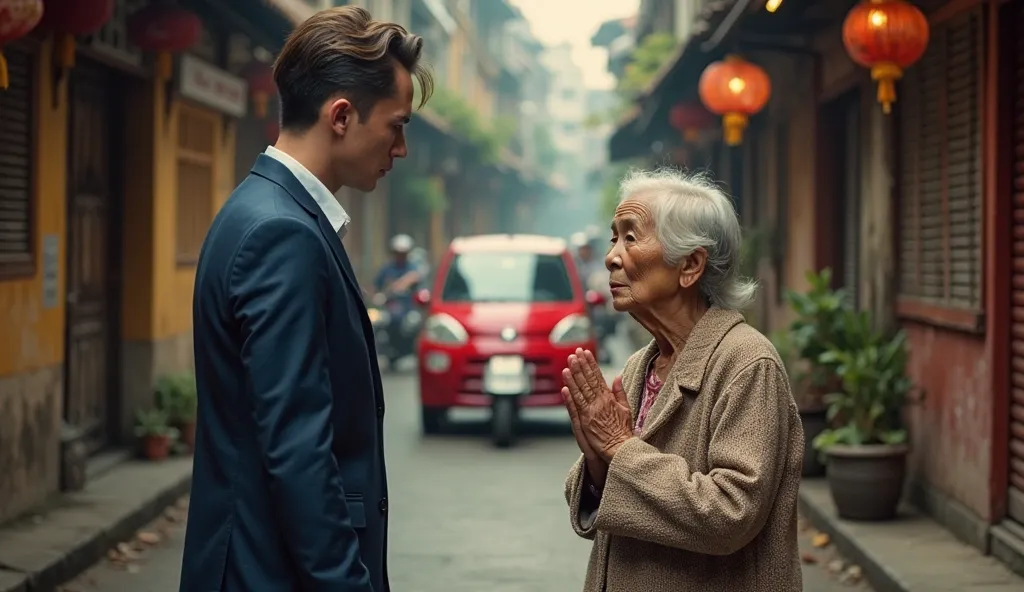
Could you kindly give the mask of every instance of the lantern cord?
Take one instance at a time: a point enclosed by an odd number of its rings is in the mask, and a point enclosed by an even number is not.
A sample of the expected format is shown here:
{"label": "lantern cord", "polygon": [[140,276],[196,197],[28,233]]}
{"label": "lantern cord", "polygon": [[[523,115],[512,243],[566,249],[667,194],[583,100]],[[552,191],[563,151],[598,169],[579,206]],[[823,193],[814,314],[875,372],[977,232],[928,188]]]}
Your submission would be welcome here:
{"label": "lantern cord", "polygon": [[9,87],[9,77],[8,66],[6,58],[3,54],[2,50],[0,50],[0,89],[5,90]]}
{"label": "lantern cord", "polygon": [[76,46],[75,37],[70,34],[61,34],[57,42],[58,44],[58,62],[61,67],[66,69],[71,68],[75,65],[76,53]]}

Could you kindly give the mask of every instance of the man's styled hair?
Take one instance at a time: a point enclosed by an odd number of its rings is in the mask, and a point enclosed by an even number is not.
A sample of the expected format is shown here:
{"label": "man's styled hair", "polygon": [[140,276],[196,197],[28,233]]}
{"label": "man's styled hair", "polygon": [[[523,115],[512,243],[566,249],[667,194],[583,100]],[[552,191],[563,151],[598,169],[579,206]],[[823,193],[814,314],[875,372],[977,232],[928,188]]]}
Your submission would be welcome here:
{"label": "man's styled hair", "polygon": [[395,93],[395,69],[397,64],[408,70],[418,81],[421,91],[420,108],[433,92],[433,79],[430,72],[420,63],[423,40],[397,24],[373,20],[369,12],[359,7],[345,6],[320,11],[298,26],[290,35],[275,62],[273,74],[280,98],[281,129],[304,132],[317,122],[321,108],[326,101],[341,95],[350,100],[364,121],[378,101]]}

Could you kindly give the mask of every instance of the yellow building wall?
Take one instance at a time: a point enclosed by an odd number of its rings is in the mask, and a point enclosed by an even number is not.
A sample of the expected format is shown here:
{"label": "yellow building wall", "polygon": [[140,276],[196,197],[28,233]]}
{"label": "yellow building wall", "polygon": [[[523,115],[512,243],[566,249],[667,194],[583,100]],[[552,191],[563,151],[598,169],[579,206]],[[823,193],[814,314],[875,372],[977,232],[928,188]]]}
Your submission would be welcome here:
{"label": "yellow building wall", "polygon": [[[194,265],[180,266],[176,259],[178,115],[182,108],[200,109],[193,105],[182,106],[181,101],[174,101],[168,114],[165,109],[165,95],[149,88],[149,117],[158,124],[150,128],[150,153],[140,155],[149,162],[137,169],[143,176],[146,169],[151,171],[151,199],[148,204],[137,204],[135,214],[143,217],[144,222],[136,227],[136,235],[128,243],[139,246],[130,261],[126,261],[126,278],[141,278],[148,284],[143,288],[126,286],[126,291],[145,298],[125,298],[126,307],[123,322],[124,339],[158,341],[189,333],[192,327],[192,298],[195,270]],[[235,123],[216,125],[214,131],[217,153],[214,168],[215,191],[211,216],[216,213],[234,188]],[[135,248],[126,244],[126,254]],[[224,119],[218,115],[216,119],[220,122]],[[148,101],[140,100],[142,106]]]}
{"label": "yellow building wall", "polygon": [[[66,209],[67,160],[63,156],[67,150],[67,103],[63,92],[58,105],[54,106],[51,68],[52,50],[47,42],[38,53],[35,66],[36,82],[34,168],[36,267],[34,275],[22,279],[0,280],[0,376],[22,373],[62,363],[64,356],[64,280]],[[44,311],[42,304],[42,241],[46,234],[55,234],[60,237],[59,259],[60,267],[58,306]]]}

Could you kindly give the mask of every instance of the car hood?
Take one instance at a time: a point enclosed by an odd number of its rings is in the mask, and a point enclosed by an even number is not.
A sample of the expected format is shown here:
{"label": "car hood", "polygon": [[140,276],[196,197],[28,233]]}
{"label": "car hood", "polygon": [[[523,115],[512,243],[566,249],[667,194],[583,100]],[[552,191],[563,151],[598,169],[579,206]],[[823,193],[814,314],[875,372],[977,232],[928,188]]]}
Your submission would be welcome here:
{"label": "car hood", "polygon": [[449,303],[436,311],[449,314],[461,323],[471,335],[499,335],[504,328],[511,328],[521,335],[548,335],[558,322],[570,314],[584,312],[583,308],[574,303]]}

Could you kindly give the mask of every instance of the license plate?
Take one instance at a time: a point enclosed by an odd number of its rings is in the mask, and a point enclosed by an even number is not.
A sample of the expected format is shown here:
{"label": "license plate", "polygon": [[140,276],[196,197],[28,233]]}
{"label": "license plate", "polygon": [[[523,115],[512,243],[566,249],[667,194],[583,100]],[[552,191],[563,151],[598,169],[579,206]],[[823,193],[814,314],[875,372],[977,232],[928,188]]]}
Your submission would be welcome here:
{"label": "license plate", "polygon": [[487,370],[494,375],[501,375],[505,376],[522,374],[524,367],[524,359],[520,356],[494,356],[489,359]]}
{"label": "license plate", "polygon": [[484,372],[484,391],[489,394],[499,396],[524,394],[530,390],[529,379],[526,372],[523,358],[519,356],[495,356],[490,359]]}

